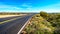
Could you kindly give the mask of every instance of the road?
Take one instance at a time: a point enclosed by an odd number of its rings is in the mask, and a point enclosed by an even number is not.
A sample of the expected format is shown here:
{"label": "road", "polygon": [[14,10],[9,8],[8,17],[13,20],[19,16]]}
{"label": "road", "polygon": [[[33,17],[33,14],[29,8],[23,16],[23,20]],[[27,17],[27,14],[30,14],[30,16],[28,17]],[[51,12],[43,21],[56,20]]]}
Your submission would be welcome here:
{"label": "road", "polygon": [[12,18],[17,18],[17,19],[10,21],[5,22],[7,23],[1,24],[0,25],[0,34],[19,34],[24,27],[27,23],[27,21],[35,14],[31,14],[26,16],[20,17],[22,16],[14,17],[9,18],[11,17],[8,18],[0,19],[2,23],[4,20],[4,19],[7,20],[14,19]]}
{"label": "road", "polygon": [[[7,18],[0,18],[0,22],[5,21],[5,20],[9,20],[13,18],[16,18],[20,16],[8,17]],[[21,17],[21,16],[20,17]]]}

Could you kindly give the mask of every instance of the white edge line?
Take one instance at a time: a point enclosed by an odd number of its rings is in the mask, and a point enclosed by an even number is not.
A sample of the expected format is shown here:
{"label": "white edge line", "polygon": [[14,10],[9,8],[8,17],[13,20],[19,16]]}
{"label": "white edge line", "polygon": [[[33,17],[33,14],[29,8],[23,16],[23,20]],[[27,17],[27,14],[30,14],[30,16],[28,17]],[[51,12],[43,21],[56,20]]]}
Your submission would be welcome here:
{"label": "white edge line", "polygon": [[[20,34],[23,29],[27,24],[29,22],[30,18],[28,20],[19,31],[17,34]],[[32,17],[31,16],[31,18],[32,18]]]}

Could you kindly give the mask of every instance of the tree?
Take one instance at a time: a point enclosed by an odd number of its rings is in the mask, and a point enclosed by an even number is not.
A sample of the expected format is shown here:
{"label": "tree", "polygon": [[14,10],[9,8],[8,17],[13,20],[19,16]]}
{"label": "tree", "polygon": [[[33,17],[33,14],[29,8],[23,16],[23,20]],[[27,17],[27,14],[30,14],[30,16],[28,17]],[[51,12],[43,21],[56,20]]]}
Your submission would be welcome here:
{"label": "tree", "polygon": [[50,15],[46,12],[42,11],[40,12],[40,16],[41,16],[47,20],[49,16]]}

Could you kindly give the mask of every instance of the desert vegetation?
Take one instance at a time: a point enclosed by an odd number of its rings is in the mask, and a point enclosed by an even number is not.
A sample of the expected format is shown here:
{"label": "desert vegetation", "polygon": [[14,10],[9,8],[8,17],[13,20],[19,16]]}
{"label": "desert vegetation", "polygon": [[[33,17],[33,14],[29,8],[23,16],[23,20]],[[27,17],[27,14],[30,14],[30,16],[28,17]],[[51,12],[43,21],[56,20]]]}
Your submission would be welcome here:
{"label": "desert vegetation", "polygon": [[12,17],[15,16],[23,16],[28,14],[25,13],[18,13],[6,12],[0,12],[0,18]]}
{"label": "desert vegetation", "polygon": [[34,15],[30,21],[30,25],[29,23],[22,32],[22,34],[60,34],[60,13],[51,13],[43,12],[43,11],[38,14]]}
{"label": "desert vegetation", "polygon": [[0,18],[12,17],[15,16],[20,16],[20,13],[14,13],[4,12],[0,12]]}
{"label": "desert vegetation", "polygon": [[12,13],[6,12],[0,12],[0,15],[20,15],[20,13],[14,13],[10,12]]}

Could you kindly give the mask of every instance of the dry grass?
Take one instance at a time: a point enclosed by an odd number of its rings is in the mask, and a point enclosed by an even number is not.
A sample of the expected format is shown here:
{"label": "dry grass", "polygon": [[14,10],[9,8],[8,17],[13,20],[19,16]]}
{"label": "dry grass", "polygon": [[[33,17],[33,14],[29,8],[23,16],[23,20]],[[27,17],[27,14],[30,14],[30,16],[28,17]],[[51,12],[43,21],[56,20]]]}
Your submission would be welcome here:
{"label": "dry grass", "polygon": [[19,15],[0,15],[0,18],[12,17],[15,16],[23,16],[28,14],[21,14]]}
{"label": "dry grass", "polygon": [[0,18],[4,18],[9,17],[18,16],[20,15],[0,15]]}

